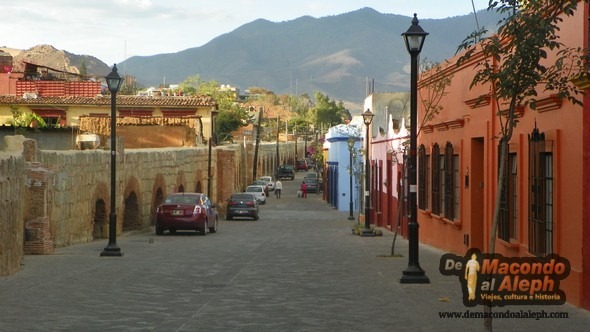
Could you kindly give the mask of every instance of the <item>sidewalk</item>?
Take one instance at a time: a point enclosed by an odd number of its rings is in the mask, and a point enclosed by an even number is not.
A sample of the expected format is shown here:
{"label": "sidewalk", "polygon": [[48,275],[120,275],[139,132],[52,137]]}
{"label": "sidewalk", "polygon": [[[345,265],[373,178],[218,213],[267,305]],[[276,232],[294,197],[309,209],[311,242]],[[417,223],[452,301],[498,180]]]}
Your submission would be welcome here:
{"label": "sidewalk", "polygon": [[[266,205],[260,207],[260,220],[220,220],[219,233],[200,236],[191,233],[157,236],[152,233],[120,235],[117,240],[124,257],[99,257],[106,240],[56,250],[56,254],[45,256],[26,256],[22,271],[12,276],[0,278],[0,331],[406,331],[483,331],[483,319],[440,319],[440,312],[465,312],[458,278],[443,276],[438,271],[439,259],[444,252],[428,246],[420,245],[420,263],[430,280],[430,284],[400,284],[399,279],[407,265],[407,241],[398,236],[395,252],[402,257],[390,257],[393,234],[385,230],[382,237],[364,238],[352,234],[348,213],[338,212],[321,200],[321,195],[309,194],[308,199],[296,198],[298,181],[283,181],[283,194],[280,200],[271,195]],[[494,330],[587,331],[590,324],[590,312],[567,305],[493,308],[494,312],[527,310],[568,313],[568,319],[494,319]],[[469,310],[482,312],[481,306]]]}

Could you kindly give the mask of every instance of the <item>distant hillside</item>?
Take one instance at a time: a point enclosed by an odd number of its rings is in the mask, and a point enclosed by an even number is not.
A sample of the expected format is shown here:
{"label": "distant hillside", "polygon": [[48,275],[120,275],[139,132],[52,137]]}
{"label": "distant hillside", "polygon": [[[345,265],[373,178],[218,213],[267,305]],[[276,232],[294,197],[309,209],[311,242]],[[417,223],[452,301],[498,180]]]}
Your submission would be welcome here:
{"label": "distant hillside", "polygon": [[20,50],[8,48],[0,48],[0,50],[10,54],[13,58],[13,71],[24,71],[24,66],[23,62],[27,62],[73,73],[79,73],[80,66],[84,62],[86,66],[88,75],[105,76],[112,70],[103,62],[93,56],[85,55],[79,55],[56,49],[52,46],[48,45],[38,45],[26,50]]}
{"label": "distant hillside", "polygon": [[[254,86],[265,87],[277,93],[301,94],[321,91],[334,99],[360,104],[366,95],[367,82],[375,82],[374,92],[407,91],[409,84],[409,57],[400,34],[407,30],[411,23],[411,17],[389,14],[382,14],[370,8],[364,8],[353,12],[321,18],[303,17],[290,21],[275,23],[261,19],[248,23],[229,33],[219,36],[203,46],[189,49],[176,53],[130,58],[118,66],[137,78],[140,83],[151,85],[180,82],[189,76],[197,74],[207,80],[212,79],[244,89]],[[429,33],[421,57],[439,61],[453,56],[464,37],[476,29],[476,21],[473,14],[443,19],[425,19],[420,21],[421,27]],[[499,20],[497,13],[482,11],[477,13],[480,25],[493,28]]]}

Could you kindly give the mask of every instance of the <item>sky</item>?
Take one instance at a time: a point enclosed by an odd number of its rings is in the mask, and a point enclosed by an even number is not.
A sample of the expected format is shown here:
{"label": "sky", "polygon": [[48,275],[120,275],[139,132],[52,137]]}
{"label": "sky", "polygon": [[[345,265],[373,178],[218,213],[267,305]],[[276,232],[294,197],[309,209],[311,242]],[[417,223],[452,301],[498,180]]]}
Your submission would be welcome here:
{"label": "sky", "polygon": [[[347,13],[367,6],[381,13],[404,15],[410,17],[417,13],[419,19],[449,17],[473,13],[472,0],[266,0],[59,0],[0,0],[0,12],[4,15],[0,21],[0,47],[27,49],[40,44],[47,44],[74,54],[94,56],[109,65],[118,63],[132,56],[148,56],[165,53],[174,53],[190,48],[202,46],[216,37],[232,31],[245,24],[260,18],[275,22],[291,21],[302,16],[323,17]],[[488,0],[473,0],[476,10],[487,9]]]}

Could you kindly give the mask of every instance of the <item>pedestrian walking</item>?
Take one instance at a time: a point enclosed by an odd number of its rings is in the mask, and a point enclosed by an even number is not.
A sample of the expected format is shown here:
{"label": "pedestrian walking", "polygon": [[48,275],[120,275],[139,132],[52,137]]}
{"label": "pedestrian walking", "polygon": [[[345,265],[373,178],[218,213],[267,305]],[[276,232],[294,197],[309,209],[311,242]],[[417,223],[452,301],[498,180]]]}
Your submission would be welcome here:
{"label": "pedestrian walking", "polygon": [[302,192],[301,196],[303,197],[301,198],[307,198],[307,184],[303,181],[300,187],[301,192]]}
{"label": "pedestrian walking", "polygon": [[275,183],[275,194],[276,198],[280,199],[281,197],[282,186],[282,182],[279,180],[278,179]]}

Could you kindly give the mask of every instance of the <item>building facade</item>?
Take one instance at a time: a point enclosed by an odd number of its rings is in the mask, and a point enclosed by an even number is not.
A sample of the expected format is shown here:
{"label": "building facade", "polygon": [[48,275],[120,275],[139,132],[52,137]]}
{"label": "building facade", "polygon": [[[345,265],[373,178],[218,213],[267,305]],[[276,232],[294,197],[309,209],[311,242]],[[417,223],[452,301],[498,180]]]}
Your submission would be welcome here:
{"label": "building facade", "polygon": [[[590,310],[590,287],[589,262],[590,220],[588,216],[590,167],[589,163],[590,129],[588,96],[583,97],[583,106],[575,105],[539,88],[536,109],[525,107],[517,108],[518,123],[510,140],[507,159],[500,161],[499,136],[501,126],[498,115],[508,108],[491,99],[491,86],[479,85],[469,88],[475,73],[475,58],[456,67],[457,58],[453,58],[443,73],[454,76],[440,104],[442,111],[421,127],[418,146],[418,218],[421,241],[456,254],[463,255],[472,247],[487,252],[494,240],[496,253],[511,257],[544,257],[550,254],[557,254],[569,260],[572,272],[560,285],[570,303]],[[560,41],[569,46],[588,48],[588,6],[585,2],[573,16],[563,18]],[[506,167],[507,175],[500,201],[500,219],[496,240],[490,238],[497,192],[499,167],[502,163]],[[426,89],[430,76],[422,76],[418,89]],[[418,106],[420,119],[424,110]]]}

